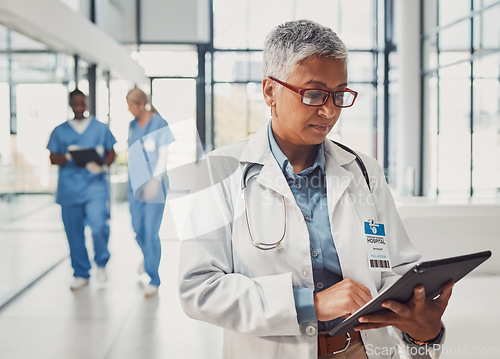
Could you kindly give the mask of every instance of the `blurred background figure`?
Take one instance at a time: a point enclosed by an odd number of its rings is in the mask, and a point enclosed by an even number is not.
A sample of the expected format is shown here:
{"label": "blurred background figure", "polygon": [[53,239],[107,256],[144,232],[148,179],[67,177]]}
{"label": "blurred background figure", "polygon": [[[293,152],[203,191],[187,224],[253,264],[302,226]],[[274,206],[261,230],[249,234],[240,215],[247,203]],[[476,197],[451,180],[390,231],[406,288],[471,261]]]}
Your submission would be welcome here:
{"label": "blurred background figure", "polygon": [[[87,285],[89,281],[91,267],[85,243],[85,224],[91,228],[95,254],[94,259],[97,266],[97,278],[101,283],[107,280],[105,268],[110,256],[108,249],[108,244],[110,232],[108,223],[109,217],[109,183],[107,178],[108,168],[115,158],[113,147],[116,141],[108,126],[100,122],[93,116],[86,116],[87,103],[85,94],[77,89],[69,94],[69,104],[74,114],[74,118],[56,127],[51,134],[47,147],[50,152],[50,159],[51,163],[59,166],[59,172],[56,202],[61,205],[63,222],[69,244],[71,261],[74,272],[74,281],[71,285],[71,290],[77,290]],[[79,149],[95,149],[103,164],[92,161],[77,166],[70,153]]]}
{"label": "blurred background figure", "polygon": [[145,297],[151,297],[157,295],[160,282],[158,270],[161,256],[161,248],[159,232],[164,210],[167,192],[169,184],[166,170],[168,150],[168,145],[175,140],[166,121],[161,117],[153,106],[148,101],[148,96],[141,90],[136,88],[129,91],[126,97],[129,110],[135,118],[129,125],[129,202],[133,228],[136,235],[136,239],[144,255],[144,259],[138,270],[139,274],[146,272],[150,278],[149,284],[145,287],[144,292]]}

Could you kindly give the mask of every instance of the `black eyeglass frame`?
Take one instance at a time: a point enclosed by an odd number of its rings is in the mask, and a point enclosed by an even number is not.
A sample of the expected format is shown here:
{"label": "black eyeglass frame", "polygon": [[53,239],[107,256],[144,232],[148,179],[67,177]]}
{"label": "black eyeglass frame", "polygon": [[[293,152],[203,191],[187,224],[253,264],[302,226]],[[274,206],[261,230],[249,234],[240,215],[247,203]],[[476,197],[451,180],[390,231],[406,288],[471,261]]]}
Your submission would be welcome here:
{"label": "black eyeglass frame", "polygon": [[[358,95],[358,92],[355,91],[348,88],[344,90],[334,91],[329,91],[322,89],[316,89],[310,88],[304,89],[298,88],[294,86],[279,80],[271,76],[269,78],[274,81],[278,83],[292,91],[298,93],[301,97],[301,101],[304,105],[312,107],[319,107],[324,106],[330,97],[332,95],[334,100],[333,102],[336,107],[343,108],[347,108],[353,106]],[[328,94],[324,99],[322,104],[314,105],[304,103],[304,93],[307,91],[320,91]],[[335,103],[335,94],[344,92],[350,92],[354,97],[351,104],[346,106],[340,106]]]}

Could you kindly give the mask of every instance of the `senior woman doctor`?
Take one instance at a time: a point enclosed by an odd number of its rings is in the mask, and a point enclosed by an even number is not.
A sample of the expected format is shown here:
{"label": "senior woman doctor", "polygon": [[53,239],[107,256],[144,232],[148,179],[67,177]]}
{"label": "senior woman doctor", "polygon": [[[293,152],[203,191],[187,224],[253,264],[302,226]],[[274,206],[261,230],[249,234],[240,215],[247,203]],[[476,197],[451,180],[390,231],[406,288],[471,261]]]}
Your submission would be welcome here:
{"label": "senior woman doctor", "polygon": [[[347,48],[332,30],[310,21],[300,20],[279,25],[266,37],[263,57],[263,91],[265,102],[271,109],[272,120],[250,139],[218,149],[210,154],[197,176],[198,186],[192,196],[185,229],[191,231],[181,245],[180,274],[180,297],[183,308],[188,316],[224,327],[224,358],[374,358],[409,357],[409,352],[435,357],[440,353],[428,344],[441,342],[444,336],[441,318],[451,293],[452,284],[447,285],[437,300],[426,300],[422,288],[417,287],[413,298],[406,304],[388,302],[389,314],[370,316],[350,335],[329,336],[328,331],[341,320],[358,309],[420,259],[403,227],[381,169],[374,159],[359,153],[369,175],[369,184],[365,181],[353,154],[325,138],[339,118],[342,108],[351,106],[357,94],[347,87]],[[385,226],[389,268],[370,268],[364,226],[371,221]],[[246,187],[246,201],[242,195],[242,187]],[[427,350],[409,351],[414,347]]]}

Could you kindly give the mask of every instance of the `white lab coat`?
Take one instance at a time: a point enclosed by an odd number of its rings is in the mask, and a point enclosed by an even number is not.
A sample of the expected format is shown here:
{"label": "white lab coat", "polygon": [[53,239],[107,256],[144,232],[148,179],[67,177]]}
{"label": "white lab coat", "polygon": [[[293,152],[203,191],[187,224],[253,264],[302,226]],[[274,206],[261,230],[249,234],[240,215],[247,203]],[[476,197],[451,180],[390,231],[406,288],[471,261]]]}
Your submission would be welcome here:
{"label": "white lab coat", "polygon": [[[287,182],[270,150],[266,125],[250,139],[221,148],[211,153],[197,175],[198,188],[192,192],[181,249],[179,287],[182,307],[189,316],[224,328],[224,358],[263,359],[317,358],[317,322],[298,324],[293,292],[293,286],[314,288],[308,229]],[[368,287],[374,297],[383,287],[392,283],[421,258],[410,241],[395,208],[394,202],[381,168],[373,158],[360,154],[370,176],[371,193],[352,154],[325,140],[325,162],[328,209],[332,234],[338,254],[344,278],[348,277]],[[393,271],[389,272],[369,271],[363,222],[370,219],[384,223]],[[400,331],[391,327],[360,332],[369,358],[390,358],[407,357],[397,349],[397,344],[407,345]],[[253,247],[246,226],[241,188],[242,171],[248,163],[258,163],[264,166],[249,172],[258,174],[248,182],[248,195],[251,227],[254,239],[273,243],[281,237],[284,216],[281,199],[283,195],[286,208],[286,233],[281,249],[263,250]]]}

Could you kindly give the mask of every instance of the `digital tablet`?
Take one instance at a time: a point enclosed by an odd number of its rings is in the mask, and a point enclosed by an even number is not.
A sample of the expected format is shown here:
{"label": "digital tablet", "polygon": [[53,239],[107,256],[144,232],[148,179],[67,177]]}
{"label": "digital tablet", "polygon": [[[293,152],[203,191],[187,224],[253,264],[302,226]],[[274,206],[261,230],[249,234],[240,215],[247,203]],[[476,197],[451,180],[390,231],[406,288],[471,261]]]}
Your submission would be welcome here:
{"label": "digital tablet", "polygon": [[415,287],[419,285],[424,285],[426,298],[434,298],[440,294],[443,286],[450,281],[458,281],[491,256],[491,251],[485,251],[477,253],[424,262],[417,264],[400,278],[391,286],[386,289],[330,331],[330,335],[338,335],[353,331],[355,326],[359,325],[359,317],[366,315],[389,311],[388,309],[381,307],[382,302],[389,299],[404,303],[410,300],[413,296]]}
{"label": "digital tablet", "polygon": [[85,165],[89,162],[95,162],[99,165],[103,165],[103,161],[101,158],[97,153],[96,150],[92,148],[93,149],[83,149],[73,150],[69,151],[73,160],[77,166],[82,167],[87,166]]}

